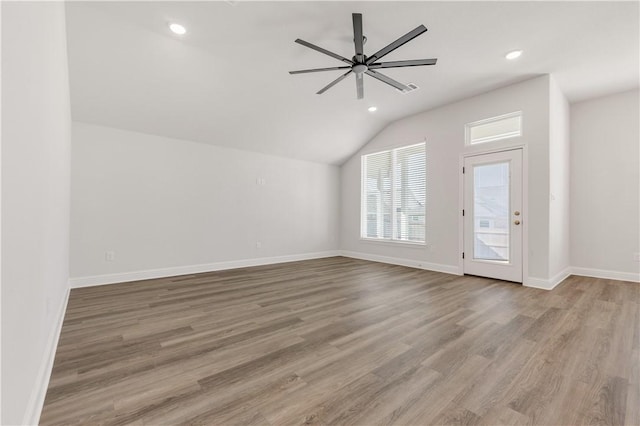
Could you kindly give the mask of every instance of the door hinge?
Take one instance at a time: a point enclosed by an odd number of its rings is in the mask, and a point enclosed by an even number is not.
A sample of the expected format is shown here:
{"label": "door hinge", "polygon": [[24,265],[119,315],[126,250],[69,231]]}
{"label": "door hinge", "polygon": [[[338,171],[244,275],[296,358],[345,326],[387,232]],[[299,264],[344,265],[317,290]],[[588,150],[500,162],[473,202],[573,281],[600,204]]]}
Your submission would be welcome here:
{"label": "door hinge", "polygon": [[466,210],[462,209],[462,216],[465,216],[465,211]]}
{"label": "door hinge", "polygon": [[466,258],[465,257],[464,252],[462,252],[462,259]]}
{"label": "door hinge", "polygon": [[465,168],[463,165],[462,171],[463,175],[465,172]]}

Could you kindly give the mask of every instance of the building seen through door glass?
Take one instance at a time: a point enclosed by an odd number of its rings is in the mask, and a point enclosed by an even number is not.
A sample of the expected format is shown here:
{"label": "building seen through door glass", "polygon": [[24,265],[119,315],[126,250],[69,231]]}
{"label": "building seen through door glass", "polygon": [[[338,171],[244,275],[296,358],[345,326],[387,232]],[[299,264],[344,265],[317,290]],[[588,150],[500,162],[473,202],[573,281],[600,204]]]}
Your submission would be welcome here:
{"label": "building seen through door glass", "polygon": [[509,162],[474,166],[474,211],[474,259],[509,261]]}

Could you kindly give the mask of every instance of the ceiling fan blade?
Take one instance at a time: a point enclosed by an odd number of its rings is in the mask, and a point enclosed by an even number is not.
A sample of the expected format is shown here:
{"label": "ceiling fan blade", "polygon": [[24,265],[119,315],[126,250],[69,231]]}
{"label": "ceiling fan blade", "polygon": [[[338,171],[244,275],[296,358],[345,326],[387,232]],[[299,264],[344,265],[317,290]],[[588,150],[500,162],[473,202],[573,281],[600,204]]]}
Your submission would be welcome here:
{"label": "ceiling fan blade", "polygon": [[400,47],[413,39],[427,31],[427,28],[423,25],[421,25],[416,28],[398,39],[380,50],[368,58],[366,62],[367,65],[371,64],[380,59],[384,56]]}
{"label": "ceiling fan blade", "polygon": [[383,82],[392,86],[397,89],[402,90],[409,90],[409,87],[395,80],[390,78],[385,75],[378,72],[371,70],[369,70],[365,72],[365,73]]}
{"label": "ceiling fan blade", "polygon": [[354,33],[355,53],[355,58],[358,63],[362,63],[364,60],[363,43],[364,45],[362,18],[362,14],[357,13],[353,13],[352,16]]}
{"label": "ceiling fan blade", "polygon": [[293,71],[289,71],[290,74],[298,74],[309,73],[327,71],[337,70],[344,69],[349,69],[352,67],[348,66],[342,66],[340,67],[331,67],[323,68],[309,69]]}
{"label": "ceiling fan blade", "polygon": [[363,80],[363,74],[361,73],[356,73],[356,79],[357,95],[357,99],[363,99],[364,97]]}
{"label": "ceiling fan blade", "polygon": [[321,94],[323,93],[341,81],[349,75],[352,71],[353,70],[349,70],[349,71],[339,77],[317,92],[317,94]]}
{"label": "ceiling fan blade", "polygon": [[353,61],[334,53],[315,45],[300,39],[296,39],[295,42],[302,45],[322,53],[344,62],[353,65]]}
{"label": "ceiling fan blade", "polygon": [[390,68],[405,67],[418,66],[431,65],[435,65],[438,59],[434,58],[434,59],[409,60],[398,61],[394,61],[379,63],[373,63],[367,66],[370,69]]}

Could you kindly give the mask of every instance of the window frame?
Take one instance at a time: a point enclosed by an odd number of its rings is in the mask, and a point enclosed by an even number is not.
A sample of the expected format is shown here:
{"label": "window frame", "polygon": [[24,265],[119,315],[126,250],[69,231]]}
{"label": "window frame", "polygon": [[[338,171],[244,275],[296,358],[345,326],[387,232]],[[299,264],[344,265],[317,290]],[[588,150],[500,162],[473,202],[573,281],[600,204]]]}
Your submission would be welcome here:
{"label": "window frame", "polygon": [[[487,143],[501,141],[521,137],[523,136],[524,132],[523,119],[524,121],[523,112],[520,110],[509,113],[480,120],[468,123],[465,124],[465,146],[469,147],[482,145]],[[516,134],[504,134],[493,136],[483,138],[474,142],[471,141],[471,127],[488,124],[511,118],[513,117],[519,117],[520,121],[519,132]]]}
{"label": "window frame", "polygon": [[[427,246],[427,223],[426,219],[427,205],[426,194],[427,196],[427,182],[426,169],[427,163],[426,140],[421,142],[398,146],[394,146],[381,149],[369,151],[361,154],[360,181],[361,185],[360,190],[361,211],[360,212],[360,241],[368,243],[380,244],[403,245],[414,247],[423,247]],[[397,211],[393,207],[393,201],[396,195],[395,183],[392,179],[391,188],[391,198],[392,202],[391,215],[392,230],[391,234],[392,238],[377,238],[367,237],[367,218],[368,212],[367,208],[366,179],[365,169],[367,156],[390,152],[391,154],[391,164],[395,165],[398,151],[404,149],[422,145],[424,149],[425,181],[425,201],[423,210],[424,214],[424,241],[418,241],[405,240],[393,238],[397,232],[396,226],[397,220]],[[394,176],[393,169],[391,175]]]}

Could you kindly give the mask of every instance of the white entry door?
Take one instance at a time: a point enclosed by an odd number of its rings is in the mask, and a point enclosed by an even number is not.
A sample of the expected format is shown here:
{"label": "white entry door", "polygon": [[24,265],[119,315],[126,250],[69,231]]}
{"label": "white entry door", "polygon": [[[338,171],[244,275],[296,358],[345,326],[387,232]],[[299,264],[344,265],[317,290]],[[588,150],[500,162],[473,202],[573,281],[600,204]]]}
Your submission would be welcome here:
{"label": "white entry door", "polygon": [[464,273],[522,283],[522,224],[525,219],[522,214],[522,149],[466,157],[464,161],[464,251],[463,255]]}

